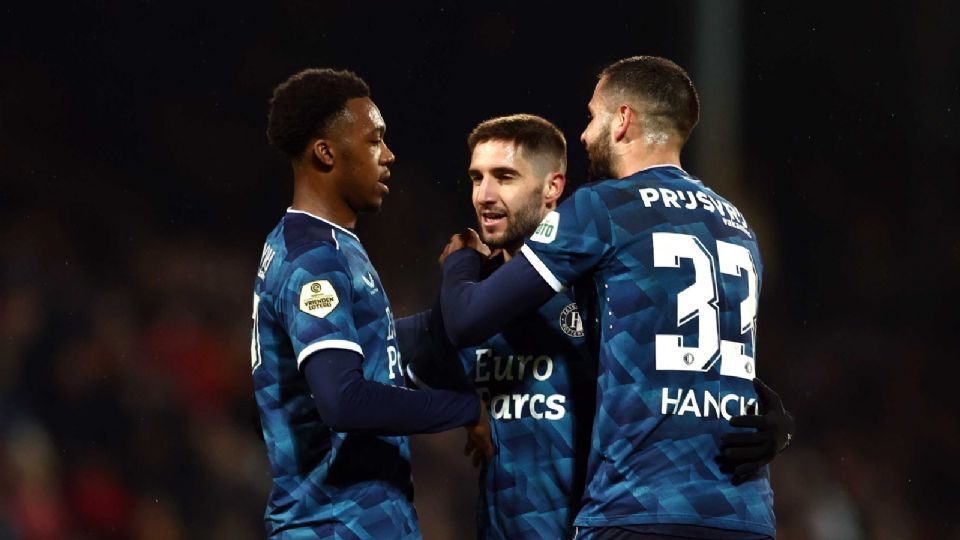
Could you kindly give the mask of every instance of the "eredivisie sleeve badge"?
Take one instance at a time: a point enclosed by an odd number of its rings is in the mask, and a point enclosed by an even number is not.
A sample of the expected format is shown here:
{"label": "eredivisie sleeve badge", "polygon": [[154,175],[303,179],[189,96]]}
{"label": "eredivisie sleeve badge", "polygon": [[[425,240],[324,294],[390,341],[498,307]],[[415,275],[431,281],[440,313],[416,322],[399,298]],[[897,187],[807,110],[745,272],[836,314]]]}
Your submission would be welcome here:
{"label": "eredivisie sleeve badge", "polygon": [[336,308],[339,303],[339,299],[337,294],[329,280],[316,280],[305,284],[301,289],[299,302],[301,311],[320,318],[324,318]]}

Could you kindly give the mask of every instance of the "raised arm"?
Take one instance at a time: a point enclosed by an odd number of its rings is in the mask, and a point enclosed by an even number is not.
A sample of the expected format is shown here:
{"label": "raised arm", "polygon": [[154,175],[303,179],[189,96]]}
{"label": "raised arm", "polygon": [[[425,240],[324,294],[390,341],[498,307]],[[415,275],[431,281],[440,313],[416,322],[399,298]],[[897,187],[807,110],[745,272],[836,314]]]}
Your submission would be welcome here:
{"label": "raised arm", "polygon": [[495,334],[503,327],[546,302],[559,291],[547,283],[525,257],[515,257],[483,281],[477,281],[483,260],[482,255],[473,249],[461,249],[451,253],[444,262],[443,284],[441,290],[441,304],[444,324],[448,338],[455,347],[463,347],[475,345]]}

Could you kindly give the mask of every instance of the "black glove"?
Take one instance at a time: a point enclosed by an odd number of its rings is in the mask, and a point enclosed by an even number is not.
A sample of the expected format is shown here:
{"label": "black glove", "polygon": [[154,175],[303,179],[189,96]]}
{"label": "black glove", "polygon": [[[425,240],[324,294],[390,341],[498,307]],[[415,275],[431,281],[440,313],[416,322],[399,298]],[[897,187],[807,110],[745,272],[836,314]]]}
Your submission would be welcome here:
{"label": "black glove", "polygon": [[790,445],[794,432],[794,421],[792,415],[784,408],[780,396],[759,379],[755,377],[754,385],[757,392],[762,415],[742,415],[731,418],[730,424],[735,427],[757,429],[752,431],[728,433],[721,436],[721,455],[717,460],[721,467],[721,471],[733,474],[732,482],[735,486],[749,479],[762,467],[773,460],[776,456]]}

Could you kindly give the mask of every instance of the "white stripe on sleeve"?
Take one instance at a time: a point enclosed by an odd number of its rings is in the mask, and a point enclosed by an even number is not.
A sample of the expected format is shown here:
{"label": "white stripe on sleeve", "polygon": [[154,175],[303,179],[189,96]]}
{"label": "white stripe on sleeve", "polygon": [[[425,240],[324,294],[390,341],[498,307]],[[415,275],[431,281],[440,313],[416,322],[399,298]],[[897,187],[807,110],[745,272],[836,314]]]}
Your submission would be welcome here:
{"label": "white stripe on sleeve", "polygon": [[546,282],[555,292],[562,292],[566,289],[551,271],[547,267],[537,255],[525,243],[521,248],[521,252],[527,259],[534,268]]}
{"label": "white stripe on sleeve", "polygon": [[297,359],[298,369],[304,360],[311,354],[317,351],[327,349],[341,349],[353,351],[363,356],[363,351],[359,344],[346,340],[339,340],[334,339],[330,340],[323,340],[315,342],[309,345],[302,350]]}

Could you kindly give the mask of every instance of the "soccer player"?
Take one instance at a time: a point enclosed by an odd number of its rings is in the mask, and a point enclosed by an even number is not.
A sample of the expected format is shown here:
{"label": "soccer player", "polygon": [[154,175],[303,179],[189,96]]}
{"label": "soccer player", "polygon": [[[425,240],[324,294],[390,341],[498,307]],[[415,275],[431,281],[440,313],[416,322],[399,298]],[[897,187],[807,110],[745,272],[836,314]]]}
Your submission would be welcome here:
{"label": "soccer player", "polygon": [[592,174],[605,180],[582,187],[543,220],[516,256],[483,281],[476,282],[483,261],[476,251],[457,247],[479,247],[480,239],[472,231],[454,237],[447,249],[441,298],[444,329],[453,343],[461,347],[478,343],[575,283],[589,282],[591,302],[583,307],[587,330],[596,328],[599,351],[598,399],[583,504],[576,517],[577,538],[677,538],[762,539],[776,535],[767,468],[748,481],[736,483],[714,456],[720,455],[722,437],[737,438],[753,435],[724,420],[756,411],[754,335],[762,268],[754,233],[736,207],[681,169],[679,154],[699,116],[699,101],[693,84],[682,69],[667,59],[644,56],[624,59],[609,66],[601,74],[588,108],[592,119],[580,138],[587,148]]}
{"label": "soccer player", "polygon": [[295,74],[275,89],[270,104],[268,138],[273,146],[291,158],[295,186],[292,205],[266,240],[256,278],[253,305],[252,363],[254,386],[274,481],[265,516],[267,535],[272,538],[421,538],[412,499],[408,434],[433,432],[472,425],[481,436],[488,429],[483,405],[474,393],[443,390],[413,391],[406,389],[394,323],[385,290],[353,228],[360,212],[377,210],[388,191],[389,167],[395,157],[384,142],[385,124],[365,82],[350,71],[311,69]]}
{"label": "soccer player", "polygon": [[[489,403],[494,445],[498,450],[482,472],[477,514],[478,538],[529,539],[569,538],[585,475],[596,386],[596,362],[590,358],[583,326],[572,291],[556,294],[532,316],[517,322],[478,346],[456,351],[444,336],[439,309],[398,320],[398,332],[403,353],[414,379],[431,387],[475,388]],[[512,258],[546,213],[554,209],[565,185],[566,142],[562,133],[550,122],[537,116],[523,114],[490,119],[478,125],[467,138],[471,156],[468,174],[473,186],[472,200],[485,243],[497,251],[484,262],[491,269]]]}
{"label": "soccer player", "polygon": [[[416,378],[434,387],[464,388],[473,384],[491,405],[494,440],[498,450],[481,478],[482,493],[478,511],[479,538],[569,538],[582,489],[584,459],[588,450],[596,386],[595,355],[586,349],[585,329],[571,288],[554,296],[531,317],[521,319],[483,343],[457,352],[448,342],[437,310],[398,320],[401,350]],[[476,127],[467,140],[472,156],[468,174],[473,184],[472,199],[484,243],[498,251],[484,262],[484,272],[513,257],[544,216],[555,208],[565,183],[566,144],[561,132],[545,119],[531,115],[514,115],[487,120]],[[737,479],[744,479],[774,456],[788,426],[780,420],[786,414],[777,395],[762,387],[769,404],[764,417],[740,417],[733,420],[764,429],[743,435],[747,438],[727,448],[733,454],[728,462],[741,469]],[[590,291],[589,283],[576,289]]]}

